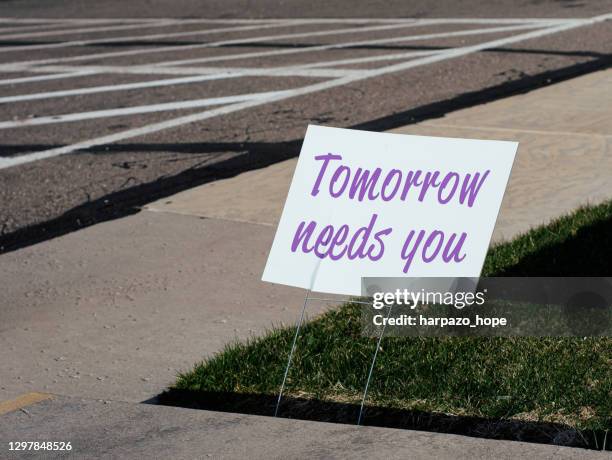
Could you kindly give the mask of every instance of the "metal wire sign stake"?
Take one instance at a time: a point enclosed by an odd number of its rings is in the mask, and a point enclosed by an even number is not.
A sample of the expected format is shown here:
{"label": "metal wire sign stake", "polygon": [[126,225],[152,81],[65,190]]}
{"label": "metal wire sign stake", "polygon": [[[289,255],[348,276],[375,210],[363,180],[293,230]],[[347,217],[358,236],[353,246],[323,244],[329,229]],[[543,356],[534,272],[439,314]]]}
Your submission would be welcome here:
{"label": "metal wire sign stake", "polygon": [[309,299],[310,291],[309,289],[306,293],[303,305],[299,319],[297,324],[296,329],[289,354],[287,363],[283,378],[278,397],[274,413],[274,417],[277,417],[288,374],[289,369],[291,365],[292,360],[300,330],[303,322],[308,301]]}
{"label": "metal wire sign stake", "polygon": [[[289,369],[290,369],[297,344],[297,340],[304,320],[307,306],[310,299],[311,290],[308,290],[306,293],[292,342],[288,357],[274,412],[274,417],[278,416],[279,411],[282,398],[286,385]],[[385,331],[387,322],[384,322],[381,332],[377,340],[376,346],[370,366],[365,385],[357,421],[357,425],[362,425],[363,415],[369,387],[373,374],[377,357]],[[390,317],[392,309],[390,305],[387,315],[387,319]],[[368,302],[356,302],[365,305],[372,305]],[[332,300],[330,299],[315,299],[318,300]]]}
{"label": "metal wire sign stake", "polygon": [[362,421],[365,403],[366,400],[370,382],[372,377],[375,364],[380,347],[385,331],[388,320],[391,314],[392,308],[390,304],[389,309],[387,316],[387,321],[384,322],[380,335],[377,341],[376,347],[370,367],[364,390],[357,422],[357,425],[361,425]]}

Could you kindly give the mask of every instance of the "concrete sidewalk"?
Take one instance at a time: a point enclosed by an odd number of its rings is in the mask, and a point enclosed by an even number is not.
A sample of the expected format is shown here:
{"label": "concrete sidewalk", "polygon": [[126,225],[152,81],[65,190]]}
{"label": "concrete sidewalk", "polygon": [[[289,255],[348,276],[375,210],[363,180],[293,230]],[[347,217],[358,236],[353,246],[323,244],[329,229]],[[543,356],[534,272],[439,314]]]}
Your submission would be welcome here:
{"label": "concrete sidewalk", "polygon": [[[304,296],[301,290],[266,284],[260,278],[296,161],[292,160],[226,180],[214,182],[154,203],[138,214],[99,225],[8,254],[0,256],[0,278],[6,287],[0,293],[0,361],[3,365],[0,383],[0,401],[32,390],[83,397],[139,402],[156,395],[174,380],[177,373],[221,349],[227,342],[260,334],[274,323],[294,323]],[[610,145],[612,128],[612,107],[601,102],[610,99],[612,70],[582,77],[530,93],[451,114],[445,118],[396,130],[404,133],[520,140],[521,146],[494,236],[495,240],[505,239],[583,204],[612,197]],[[26,428],[27,418],[16,415],[9,427],[1,417],[2,430]],[[91,417],[97,417],[98,406],[67,403],[70,407],[93,411]],[[309,309],[312,316],[329,306],[318,302]],[[242,424],[264,430],[270,420]],[[146,427],[136,424],[130,428],[145,437]],[[391,430],[398,439],[407,439],[412,435]],[[86,415],[73,413],[74,426]],[[189,444],[195,449],[198,440],[210,442],[204,435]],[[194,415],[204,426],[207,414]],[[134,405],[136,413],[153,409]],[[277,421],[302,427],[305,422]],[[312,427],[312,439],[317,439],[319,428]],[[48,414],[47,426],[53,427],[53,416]],[[504,452],[505,447],[494,448],[495,453]],[[479,440],[468,441],[479,446]]]}
{"label": "concrete sidewalk", "polygon": [[[303,301],[302,290],[263,283],[260,279],[274,233],[273,227],[162,213],[143,212],[134,216],[102,224],[0,257],[0,277],[9,289],[3,289],[1,294],[0,360],[3,364],[0,386],[0,400],[28,391],[43,391],[87,397],[140,401],[153,397],[173,382],[178,372],[188,370],[197,362],[222,348],[226,343],[261,334],[275,324],[295,322]],[[326,304],[312,303],[310,315],[322,311]]]}
{"label": "concrete sidewalk", "polygon": [[[596,460],[610,457],[608,453],[554,446],[508,441],[497,441],[434,433],[305,421],[110,401],[85,400],[80,398],[54,397],[41,400],[40,396],[30,400],[37,401],[0,416],[0,445],[7,446],[9,440],[53,440],[70,441],[73,449],[70,453],[44,454],[45,458],[81,457],[112,458],[226,458],[247,459],[339,458],[432,459],[438,460],[471,459],[514,459],[519,458]],[[8,458],[35,458],[41,455],[37,452],[9,452]]]}

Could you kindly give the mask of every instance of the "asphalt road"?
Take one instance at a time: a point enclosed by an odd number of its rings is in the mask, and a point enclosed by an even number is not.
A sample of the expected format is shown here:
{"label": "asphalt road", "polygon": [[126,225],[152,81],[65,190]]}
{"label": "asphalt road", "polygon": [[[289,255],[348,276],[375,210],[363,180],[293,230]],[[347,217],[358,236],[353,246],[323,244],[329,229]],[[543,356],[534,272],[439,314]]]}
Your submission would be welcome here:
{"label": "asphalt road", "polygon": [[363,8],[353,2],[271,2],[175,0],[171,2],[114,2],[38,1],[0,2],[0,251],[8,251],[108,219],[136,212],[139,206],[177,191],[297,155],[308,123],[376,130],[389,129],[549,84],[609,66],[612,62],[612,22],[603,16],[612,12],[612,3],[575,1],[533,2],[516,7],[516,2],[368,2]]}

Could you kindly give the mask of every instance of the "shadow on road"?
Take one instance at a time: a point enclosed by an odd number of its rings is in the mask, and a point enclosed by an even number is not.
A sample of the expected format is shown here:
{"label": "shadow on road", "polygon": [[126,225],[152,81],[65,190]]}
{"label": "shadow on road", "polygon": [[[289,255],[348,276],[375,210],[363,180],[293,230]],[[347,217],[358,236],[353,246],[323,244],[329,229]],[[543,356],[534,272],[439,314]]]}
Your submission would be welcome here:
{"label": "shadow on road", "polygon": [[[301,139],[276,143],[252,143],[152,144],[116,144],[96,147],[82,151],[108,155],[114,152],[145,151],[170,151],[213,154],[227,152],[237,152],[237,156],[217,162],[187,169],[173,176],[161,177],[157,180],[117,191],[80,205],[51,220],[6,233],[0,228],[0,254],[12,251],[75,231],[94,224],[122,217],[139,212],[139,207],[151,202],[193,187],[224,178],[232,177],[249,170],[261,168],[298,155],[301,144]],[[451,99],[433,103],[355,125],[348,128],[376,131],[384,131],[429,119],[441,117],[452,111],[478,105],[515,94],[524,93],[551,84],[610,67],[612,63],[612,55],[602,55],[592,60],[567,67],[534,75],[524,75],[515,80],[474,92],[462,94]],[[10,156],[30,151],[46,150],[60,145],[38,145],[34,146],[14,145],[0,145],[3,156]]]}

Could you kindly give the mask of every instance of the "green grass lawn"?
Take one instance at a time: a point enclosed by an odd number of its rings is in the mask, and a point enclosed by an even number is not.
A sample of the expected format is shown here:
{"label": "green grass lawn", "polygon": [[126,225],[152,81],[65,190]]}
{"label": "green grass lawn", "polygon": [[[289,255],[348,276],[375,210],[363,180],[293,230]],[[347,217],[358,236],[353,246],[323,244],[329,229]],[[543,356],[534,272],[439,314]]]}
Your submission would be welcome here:
{"label": "green grass lawn", "polygon": [[[383,338],[368,396],[365,424],[425,429],[488,437],[560,443],[601,449],[612,423],[612,338],[390,338]],[[301,332],[289,377],[281,415],[288,416],[354,423],[377,339],[363,337],[359,306],[346,304],[305,324]],[[161,397],[162,403],[266,414],[272,414],[295,328],[285,327],[272,330],[263,337],[229,345],[221,352],[197,365],[192,371],[180,375],[175,385]],[[491,249],[484,264],[483,276],[607,276],[612,258],[612,202],[578,210],[572,214]],[[606,441],[608,450],[612,445],[611,432]]]}

